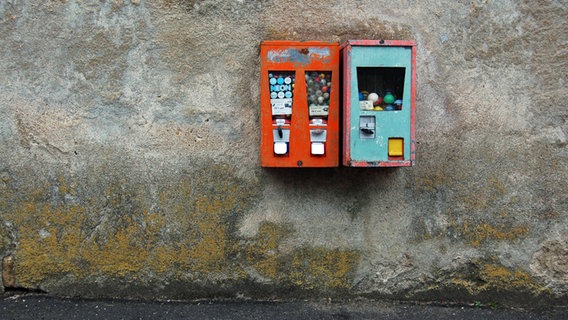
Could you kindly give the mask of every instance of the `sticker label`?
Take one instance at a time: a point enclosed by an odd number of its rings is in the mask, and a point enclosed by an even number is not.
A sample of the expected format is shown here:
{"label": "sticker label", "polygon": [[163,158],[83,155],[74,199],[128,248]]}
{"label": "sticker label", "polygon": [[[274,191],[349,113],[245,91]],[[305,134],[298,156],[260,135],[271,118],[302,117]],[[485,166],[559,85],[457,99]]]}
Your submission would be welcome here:
{"label": "sticker label", "polygon": [[327,116],[329,112],[329,106],[325,105],[310,105],[309,108],[309,115],[312,116]]}
{"label": "sticker label", "polygon": [[271,71],[268,75],[272,112],[273,115],[288,115],[292,114],[292,104],[293,92],[295,84],[295,73],[293,72],[280,71],[280,72]]}
{"label": "sticker label", "polygon": [[272,110],[272,114],[275,115],[287,115],[292,114],[292,99],[290,98],[284,98],[282,99],[271,99]]}
{"label": "sticker label", "polygon": [[373,102],[369,100],[362,100],[364,101],[359,101],[360,106],[361,110],[374,110]]}

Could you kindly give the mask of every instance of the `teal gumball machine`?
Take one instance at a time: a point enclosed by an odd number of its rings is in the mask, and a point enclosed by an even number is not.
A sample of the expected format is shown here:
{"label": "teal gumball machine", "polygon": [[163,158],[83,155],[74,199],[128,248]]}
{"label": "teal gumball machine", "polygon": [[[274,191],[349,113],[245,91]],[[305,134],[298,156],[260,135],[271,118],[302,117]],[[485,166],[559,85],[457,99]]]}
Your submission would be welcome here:
{"label": "teal gumball machine", "polygon": [[343,77],[343,165],[353,167],[388,167],[411,166],[415,164],[415,139],[416,45],[414,41],[391,40],[351,40],[341,46]]}

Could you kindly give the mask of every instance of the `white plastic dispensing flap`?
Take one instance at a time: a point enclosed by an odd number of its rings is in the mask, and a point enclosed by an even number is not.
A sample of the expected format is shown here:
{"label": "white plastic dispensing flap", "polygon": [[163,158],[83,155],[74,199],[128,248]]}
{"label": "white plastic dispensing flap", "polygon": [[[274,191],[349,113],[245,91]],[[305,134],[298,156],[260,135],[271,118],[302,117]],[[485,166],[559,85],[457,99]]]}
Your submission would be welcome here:
{"label": "white plastic dispensing flap", "polygon": [[316,155],[324,155],[325,151],[324,144],[322,143],[317,142],[311,144],[311,154]]}
{"label": "white plastic dispensing flap", "polygon": [[274,145],[274,153],[278,155],[283,155],[287,153],[288,151],[288,147],[286,142],[275,142]]}

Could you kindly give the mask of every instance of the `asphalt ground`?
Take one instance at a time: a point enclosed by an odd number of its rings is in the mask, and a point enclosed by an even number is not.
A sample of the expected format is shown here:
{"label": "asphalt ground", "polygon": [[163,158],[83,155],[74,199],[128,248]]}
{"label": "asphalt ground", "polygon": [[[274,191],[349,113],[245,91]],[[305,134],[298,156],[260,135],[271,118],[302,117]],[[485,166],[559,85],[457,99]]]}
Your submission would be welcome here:
{"label": "asphalt ground", "polygon": [[37,294],[5,294],[0,301],[0,319],[238,319],[245,319],[249,320],[262,319],[276,320],[281,319],[392,319],[409,320],[418,319],[422,320],[437,319],[501,319],[514,320],[537,319],[564,320],[568,319],[568,309],[564,307],[555,307],[548,310],[528,310],[478,306],[446,306],[438,304],[418,304],[383,301],[372,301],[368,300],[340,302],[328,301],[273,301],[269,302],[249,301],[193,301],[189,302],[167,301],[92,300],[60,298]]}

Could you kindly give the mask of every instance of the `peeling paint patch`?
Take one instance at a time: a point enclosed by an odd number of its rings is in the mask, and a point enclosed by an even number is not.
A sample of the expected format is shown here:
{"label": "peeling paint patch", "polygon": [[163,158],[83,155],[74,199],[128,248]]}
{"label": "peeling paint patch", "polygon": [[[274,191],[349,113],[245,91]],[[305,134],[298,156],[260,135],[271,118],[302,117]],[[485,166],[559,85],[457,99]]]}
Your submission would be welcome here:
{"label": "peeling paint patch", "polygon": [[319,60],[323,63],[328,63],[330,57],[330,53],[329,48],[311,47],[307,48],[298,50],[293,48],[280,50],[270,50],[267,55],[268,60],[273,62],[280,63],[288,62],[297,63],[304,65],[311,63],[314,60]]}

